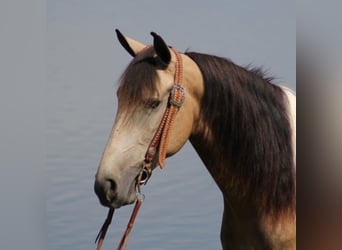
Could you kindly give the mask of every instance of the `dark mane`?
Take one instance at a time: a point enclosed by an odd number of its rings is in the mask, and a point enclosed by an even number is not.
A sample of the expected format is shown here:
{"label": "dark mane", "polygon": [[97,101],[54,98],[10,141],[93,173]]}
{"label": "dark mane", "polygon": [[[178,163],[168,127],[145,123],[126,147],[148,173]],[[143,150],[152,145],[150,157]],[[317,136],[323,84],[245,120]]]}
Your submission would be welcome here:
{"label": "dark mane", "polygon": [[236,183],[230,188],[233,192],[245,194],[244,200],[247,196],[253,198],[256,205],[261,203],[263,211],[273,212],[284,211],[293,211],[295,204],[295,186],[294,167],[290,124],[286,109],[286,100],[280,87],[272,84],[272,78],[266,78],[263,72],[258,68],[250,69],[241,67],[226,59],[214,56],[191,52],[186,52],[188,56],[198,64],[204,79],[204,94],[201,105],[201,115],[213,134],[215,144],[208,147],[218,149],[222,158],[218,160],[230,159],[229,171],[236,177]]}

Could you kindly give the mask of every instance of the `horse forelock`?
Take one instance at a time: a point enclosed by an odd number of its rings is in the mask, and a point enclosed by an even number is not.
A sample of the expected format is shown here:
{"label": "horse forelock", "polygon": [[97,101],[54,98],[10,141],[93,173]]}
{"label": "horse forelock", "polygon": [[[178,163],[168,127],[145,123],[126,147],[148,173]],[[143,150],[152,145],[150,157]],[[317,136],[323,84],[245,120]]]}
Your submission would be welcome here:
{"label": "horse forelock", "polygon": [[145,101],[147,97],[154,93],[158,92],[158,78],[157,69],[164,69],[167,65],[163,64],[163,62],[156,57],[153,47],[149,47],[137,55],[130,63],[125,70],[120,78],[118,91],[118,95],[122,105],[127,106],[125,107],[133,108]]}
{"label": "horse forelock", "polygon": [[226,59],[187,51],[188,56],[198,64],[204,79],[204,95],[201,102],[201,117],[209,128],[211,140],[216,145],[209,145],[209,149],[217,151],[216,162],[229,162],[226,167],[230,169],[228,171],[233,177],[234,181],[229,188],[242,196],[241,200],[247,200],[246,195],[253,199],[256,204],[260,204],[260,210],[267,212],[273,212],[277,214],[295,209],[295,179],[293,155],[291,136],[291,128],[287,112],[287,104],[285,95],[281,88],[272,83],[272,78],[267,78],[261,69],[243,68]]}

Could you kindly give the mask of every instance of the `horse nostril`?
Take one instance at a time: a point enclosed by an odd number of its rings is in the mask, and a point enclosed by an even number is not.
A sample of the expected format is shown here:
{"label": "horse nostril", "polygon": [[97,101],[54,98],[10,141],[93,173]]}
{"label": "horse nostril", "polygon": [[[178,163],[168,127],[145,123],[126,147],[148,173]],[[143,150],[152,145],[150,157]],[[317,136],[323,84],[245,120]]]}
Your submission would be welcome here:
{"label": "horse nostril", "polygon": [[108,184],[109,183],[108,187],[109,185],[109,189],[108,191],[116,193],[117,185],[115,181],[111,179],[107,179]]}
{"label": "horse nostril", "polygon": [[106,179],[105,182],[105,188],[104,188],[106,200],[109,202],[113,201],[116,198],[117,194],[117,186],[116,182],[112,179]]}
{"label": "horse nostril", "polygon": [[96,193],[100,200],[103,204],[111,203],[117,196],[117,184],[115,180],[107,178],[109,179],[96,180],[94,190],[95,188],[95,193]]}

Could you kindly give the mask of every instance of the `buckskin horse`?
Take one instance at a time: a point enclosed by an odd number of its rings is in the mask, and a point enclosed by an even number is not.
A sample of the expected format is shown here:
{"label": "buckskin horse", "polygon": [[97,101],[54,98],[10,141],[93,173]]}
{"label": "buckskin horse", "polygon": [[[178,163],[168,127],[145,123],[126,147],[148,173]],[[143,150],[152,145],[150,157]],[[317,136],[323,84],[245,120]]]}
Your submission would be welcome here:
{"label": "buckskin horse", "polygon": [[165,165],[165,158],[177,153],[188,139],[193,146],[223,194],[224,202],[224,211],[221,230],[221,241],[223,249],[296,249],[296,95],[289,89],[272,83],[272,78],[266,76],[260,68],[240,67],[227,59],[210,55],[192,52],[180,53],[166,44],[160,36],[152,31],[153,45],[147,46],[124,35],[116,29],[119,42],[133,58],[121,77],[117,92],[118,102],[118,110],[113,128],[96,174],[94,189],[102,205],[110,207],[111,211],[134,202],[139,192],[137,186],[147,181],[155,167]]}

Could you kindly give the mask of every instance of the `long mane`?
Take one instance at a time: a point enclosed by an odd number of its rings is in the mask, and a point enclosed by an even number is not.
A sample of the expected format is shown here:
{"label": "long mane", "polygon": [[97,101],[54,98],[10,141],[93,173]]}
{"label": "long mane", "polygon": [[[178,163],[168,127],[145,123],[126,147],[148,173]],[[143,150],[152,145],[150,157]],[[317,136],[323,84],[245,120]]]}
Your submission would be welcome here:
{"label": "long mane", "polygon": [[208,147],[220,151],[221,158],[215,160],[220,161],[229,159],[229,171],[237,180],[231,190],[245,195],[241,199],[253,198],[256,204],[261,204],[261,209],[268,212],[291,211],[295,208],[295,180],[293,154],[291,138],[291,129],[286,107],[287,101],[284,93],[280,87],[273,84],[271,78],[266,78],[261,70],[255,68],[251,69],[241,67],[226,59],[214,56],[191,52],[185,54],[197,63],[202,73],[204,80],[204,94],[201,105],[201,115],[212,133],[214,144]]}

